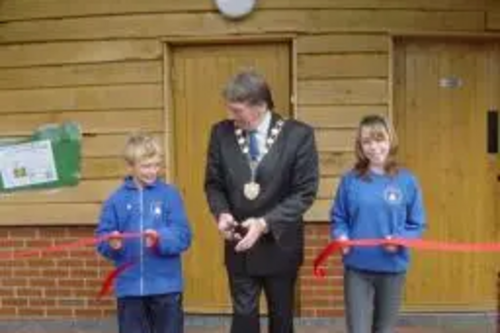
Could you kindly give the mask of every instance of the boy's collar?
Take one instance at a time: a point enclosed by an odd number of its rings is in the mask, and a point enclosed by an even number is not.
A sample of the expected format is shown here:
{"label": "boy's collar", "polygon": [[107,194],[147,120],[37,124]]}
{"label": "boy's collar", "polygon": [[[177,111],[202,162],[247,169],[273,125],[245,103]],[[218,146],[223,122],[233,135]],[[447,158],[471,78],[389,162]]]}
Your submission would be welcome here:
{"label": "boy's collar", "polygon": [[[126,188],[138,190],[139,189],[136,183],[131,175],[127,175],[124,180],[125,186]],[[154,183],[145,185],[144,188],[151,188],[156,187],[160,180],[157,178]]]}

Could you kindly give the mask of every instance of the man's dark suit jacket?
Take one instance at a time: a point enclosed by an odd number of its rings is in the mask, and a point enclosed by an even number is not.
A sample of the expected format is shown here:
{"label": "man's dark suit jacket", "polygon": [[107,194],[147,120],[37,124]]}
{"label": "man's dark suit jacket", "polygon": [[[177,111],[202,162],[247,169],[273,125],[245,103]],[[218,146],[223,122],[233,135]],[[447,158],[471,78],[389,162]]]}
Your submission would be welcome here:
{"label": "man's dark suit jacket", "polygon": [[[248,252],[238,253],[234,251],[235,242],[225,241],[225,260],[227,268],[233,272],[254,275],[268,275],[284,273],[298,269],[303,260],[304,231],[303,222],[303,214],[312,204],[316,196],[318,185],[318,158],[313,130],[310,126],[294,120],[286,120],[275,142],[258,166],[256,180],[261,186],[260,195],[254,200],[248,200],[243,193],[244,183],[250,182],[251,174],[247,156],[240,150],[235,133],[235,127],[233,120],[225,120],[213,125],[208,151],[205,184],[205,190],[210,209],[216,220],[221,213],[231,213],[237,222],[241,222],[250,217],[258,218],[263,217],[269,226],[269,232],[263,235]],[[273,112],[270,130],[280,117]]]}

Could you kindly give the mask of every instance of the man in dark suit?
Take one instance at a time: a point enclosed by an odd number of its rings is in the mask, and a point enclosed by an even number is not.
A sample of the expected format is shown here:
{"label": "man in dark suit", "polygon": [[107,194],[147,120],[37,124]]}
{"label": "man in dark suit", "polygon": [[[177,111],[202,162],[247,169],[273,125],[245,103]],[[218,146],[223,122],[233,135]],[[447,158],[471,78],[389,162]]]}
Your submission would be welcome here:
{"label": "man in dark suit", "polygon": [[316,196],[318,184],[318,159],[313,129],[307,125],[294,120],[285,120],[272,111],[274,107],[271,91],[263,78],[254,72],[241,72],[230,81],[223,92],[232,119],[221,121],[213,126],[209,146],[206,170],[205,191],[211,211],[217,221],[219,230],[225,239],[225,260],[233,305],[232,333],[259,333],[259,296],[263,288],[267,300],[271,333],[293,333],[294,288],[298,271],[303,259],[303,215],[312,204]]}

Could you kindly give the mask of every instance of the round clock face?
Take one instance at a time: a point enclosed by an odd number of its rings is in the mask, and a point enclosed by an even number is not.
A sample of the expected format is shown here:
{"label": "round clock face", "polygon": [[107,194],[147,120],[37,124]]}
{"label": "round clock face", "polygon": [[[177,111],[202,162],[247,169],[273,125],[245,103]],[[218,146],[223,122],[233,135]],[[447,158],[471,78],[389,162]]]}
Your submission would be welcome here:
{"label": "round clock face", "polygon": [[255,5],[256,0],[215,0],[216,5],[220,12],[225,16],[229,18],[234,18],[232,19],[240,18],[249,14],[253,9]]}

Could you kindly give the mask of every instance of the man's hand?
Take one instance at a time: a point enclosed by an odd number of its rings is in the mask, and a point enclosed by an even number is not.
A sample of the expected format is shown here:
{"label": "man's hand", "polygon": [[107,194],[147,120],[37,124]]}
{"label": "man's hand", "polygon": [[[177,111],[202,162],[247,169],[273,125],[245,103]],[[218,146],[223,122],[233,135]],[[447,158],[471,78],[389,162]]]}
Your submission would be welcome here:
{"label": "man's hand", "polygon": [[231,214],[227,213],[223,213],[219,215],[218,222],[218,227],[219,231],[226,240],[240,240],[242,236],[236,233],[235,234],[235,229],[238,225]]}
{"label": "man's hand", "polygon": [[242,223],[241,227],[248,230],[244,238],[239,241],[235,248],[236,252],[241,252],[246,251],[252,248],[258,240],[267,230],[267,224],[263,219],[249,218]]}
{"label": "man's hand", "polygon": [[394,253],[398,251],[399,247],[399,245],[395,244],[391,244],[390,240],[393,238],[391,235],[386,236],[387,243],[384,245],[384,249],[388,252],[390,253]]}
{"label": "man's hand", "polygon": [[123,246],[123,239],[121,233],[118,231],[113,231],[113,232],[109,234],[108,241],[108,242],[110,246],[113,250],[120,250]]}
{"label": "man's hand", "polygon": [[345,245],[342,245],[342,242],[348,241],[349,239],[346,235],[342,235],[336,239],[339,241],[341,245],[341,251],[343,255],[347,255],[350,251],[350,247]]}
{"label": "man's hand", "polygon": [[159,237],[159,236],[158,232],[152,229],[149,229],[145,230],[144,234],[146,245],[147,248],[151,248],[155,246],[157,244]]}

